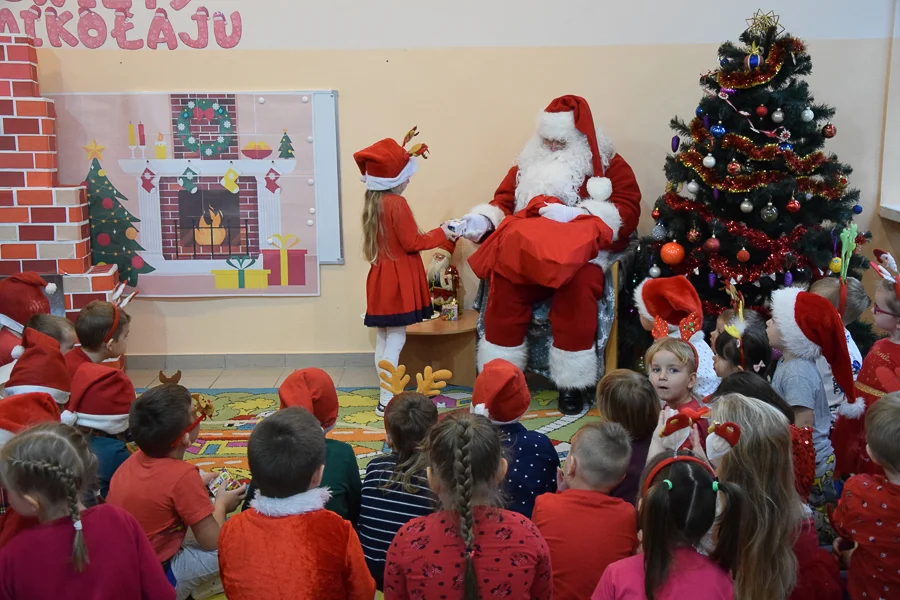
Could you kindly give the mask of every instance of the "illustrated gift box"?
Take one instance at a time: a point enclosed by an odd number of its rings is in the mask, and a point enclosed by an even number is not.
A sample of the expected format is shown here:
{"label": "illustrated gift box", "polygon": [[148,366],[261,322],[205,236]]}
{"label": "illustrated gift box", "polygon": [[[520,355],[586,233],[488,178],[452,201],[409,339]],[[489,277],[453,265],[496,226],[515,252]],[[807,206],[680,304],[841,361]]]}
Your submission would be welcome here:
{"label": "illustrated gift box", "polygon": [[269,238],[268,243],[278,249],[275,250],[262,250],[263,267],[269,272],[267,285],[272,286],[306,285],[306,255],[308,251],[304,249],[291,249],[299,243],[299,239],[293,234],[280,235],[275,233]]}
{"label": "illustrated gift box", "polygon": [[232,257],[226,260],[227,264],[236,270],[212,270],[210,273],[214,275],[216,289],[266,289],[268,285],[270,272],[265,269],[249,269],[258,261],[248,256],[242,257]]}

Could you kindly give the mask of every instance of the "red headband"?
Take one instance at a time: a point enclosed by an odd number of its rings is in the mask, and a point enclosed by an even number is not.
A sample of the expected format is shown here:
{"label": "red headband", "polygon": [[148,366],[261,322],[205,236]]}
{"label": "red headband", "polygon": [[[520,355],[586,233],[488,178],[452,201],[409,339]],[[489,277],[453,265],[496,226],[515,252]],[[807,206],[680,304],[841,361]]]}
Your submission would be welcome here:
{"label": "red headband", "polygon": [[665,459],[655,466],[649,473],[644,483],[644,487],[642,492],[642,496],[646,494],[651,484],[660,471],[666,467],[677,462],[692,462],[702,465],[715,480],[716,475],[710,465],[704,461],[693,456],[681,455],[677,455]]}
{"label": "red headband", "polygon": [[105,337],[103,343],[108,343],[113,337],[117,329],[119,323],[120,317],[120,310],[116,304],[112,304],[114,313],[113,320],[111,327],[109,331]]}
{"label": "red headband", "polygon": [[840,283],[839,305],[838,310],[839,314],[843,319],[846,306],[847,292],[847,288],[846,281],[842,280]]}

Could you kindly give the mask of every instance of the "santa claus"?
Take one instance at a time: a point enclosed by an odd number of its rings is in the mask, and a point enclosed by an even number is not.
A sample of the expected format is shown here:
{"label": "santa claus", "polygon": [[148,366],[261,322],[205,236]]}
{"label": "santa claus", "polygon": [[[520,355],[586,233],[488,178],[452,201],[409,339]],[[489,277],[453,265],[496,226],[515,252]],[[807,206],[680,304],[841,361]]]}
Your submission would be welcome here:
{"label": "santa claus", "polygon": [[[534,303],[551,298],[550,321],[553,339],[549,360],[551,378],[560,391],[559,410],[565,414],[577,414],[582,410],[585,397],[591,397],[598,378],[598,359],[595,347],[597,328],[597,301],[603,295],[604,271],[609,253],[624,249],[639,220],[641,195],[633,171],[600,130],[595,129],[589,105],[583,98],[571,95],[557,98],[540,114],[536,131],[495,193],[492,202],[474,207],[465,217],[464,237],[476,242],[487,241],[508,217],[522,217],[537,196],[548,197],[537,212],[543,218],[572,227],[589,221],[598,231],[592,248],[598,249],[572,271],[573,275],[554,287],[523,283],[519,277],[516,281],[494,269],[490,274],[490,290],[484,314],[485,331],[477,352],[478,370],[493,359],[502,358],[525,370],[528,350],[525,340]],[[566,228],[548,227],[554,238],[541,242],[549,246],[567,242]],[[557,264],[547,263],[546,270],[557,269]]]}

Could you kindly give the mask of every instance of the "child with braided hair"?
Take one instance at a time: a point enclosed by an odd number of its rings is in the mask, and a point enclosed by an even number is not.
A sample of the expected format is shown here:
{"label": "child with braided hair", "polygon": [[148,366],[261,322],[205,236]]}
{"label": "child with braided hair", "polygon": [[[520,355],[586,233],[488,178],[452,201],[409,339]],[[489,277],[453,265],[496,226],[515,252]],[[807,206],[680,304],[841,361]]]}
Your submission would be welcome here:
{"label": "child with braided hair", "polygon": [[96,473],[96,461],[84,436],[73,427],[57,423],[40,425],[18,435],[6,444],[0,454],[0,470],[11,504],[18,514],[38,518],[42,525],[22,532],[0,551],[0,598],[86,598],[105,599],[134,598],[175,599],[175,591],[160,567],[152,547],[138,522],[123,509],[107,504],[85,509],[80,499]]}
{"label": "child with braided hair", "polygon": [[426,472],[430,486],[440,498],[445,510],[412,520],[400,529],[388,551],[384,585],[385,600],[425,599],[445,597],[449,600],[476,600],[480,598],[499,597],[509,600],[552,599],[553,589],[549,549],[540,533],[530,520],[517,513],[498,508],[507,466],[497,428],[484,416],[455,412],[431,428],[425,442]]}

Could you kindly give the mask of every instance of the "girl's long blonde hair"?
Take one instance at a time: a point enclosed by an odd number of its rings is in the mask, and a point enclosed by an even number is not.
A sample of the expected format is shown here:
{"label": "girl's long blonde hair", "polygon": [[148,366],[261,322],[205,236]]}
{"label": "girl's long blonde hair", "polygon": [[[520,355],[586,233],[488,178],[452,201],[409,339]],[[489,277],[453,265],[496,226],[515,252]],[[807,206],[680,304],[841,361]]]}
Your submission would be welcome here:
{"label": "girl's long blonde hair", "polygon": [[736,423],[741,429],[741,436],[736,445],[722,458],[718,473],[720,480],[740,485],[748,496],[740,535],[741,549],[735,570],[735,598],[739,600],[785,600],[796,586],[798,563],[792,548],[805,515],[794,485],[791,438],[788,420],[779,410],[757,399],[734,393],[721,396],[712,407],[713,421]]}
{"label": "girl's long blonde hair", "polygon": [[97,462],[84,435],[72,427],[59,423],[38,425],[16,436],[5,445],[0,453],[0,472],[4,486],[22,495],[34,495],[48,505],[41,506],[43,519],[58,518],[57,513],[67,512],[72,519],[75,530],[71,561],[76,571],[83,571],[89,560],[82,529],[79,502],[86,487],[92,484],[96,476]]}
{"label": "girl's long blonde hair", "polygon": [[383,222],[382,218],[383,210],[383,191],[366,190],[365,194],[364,207],[362,218],[363,237],[363,254],[367,261],[373,264],[378,261],[380,252],[380,241],[383,236]]}

